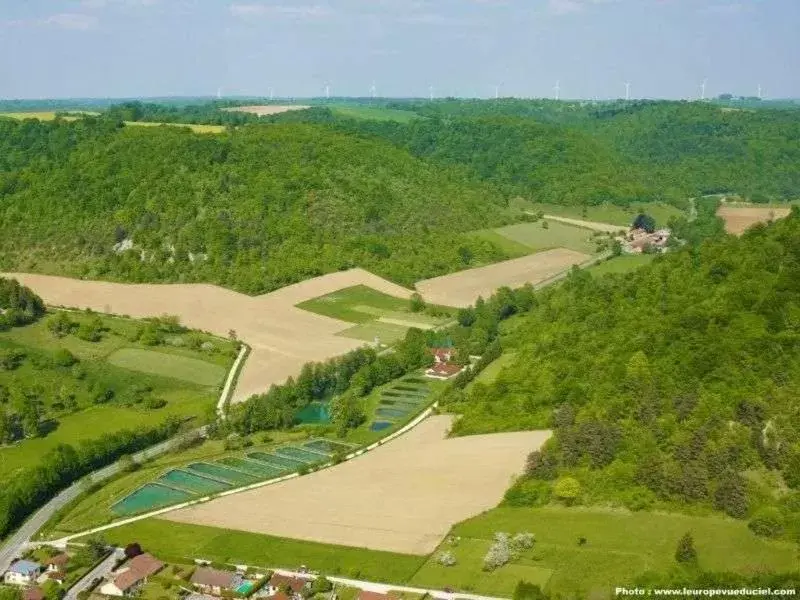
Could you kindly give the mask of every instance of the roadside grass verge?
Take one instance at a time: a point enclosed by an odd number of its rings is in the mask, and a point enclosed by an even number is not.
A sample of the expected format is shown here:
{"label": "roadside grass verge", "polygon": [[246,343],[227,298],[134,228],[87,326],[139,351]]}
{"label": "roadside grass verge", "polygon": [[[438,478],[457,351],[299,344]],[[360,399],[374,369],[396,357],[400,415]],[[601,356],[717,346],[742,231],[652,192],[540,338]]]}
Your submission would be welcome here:
{"label": "roadside grass verge", "polygon": [[153,519],[147,519],[106,531],[104,535],[111,542],[123,546],[134,540],[139,542],[145,549],[161,559],[174,562],[190,562],[195,558],[228,564],[245,564],[267,568],[296,569],[303,566],[329,574],[392,583],[408,581],[425,561],[424,557],[281,538],[266,535]]}
{"label": "roadside grass verge", "polygon": [[[533,568],[525,577],[545,577],[548,570],[552,572],[546,587],[552,593],[579,594],[583,597],[610,597],[614,586],[628,583],[645,570],[664,572],[675,566],[674,554],[679,538],[688,531],[692,531],[701,569],[713,571],[751,572],[755,570],[789,571],[797,568],[796,546],[788,542],[768,541],[751,534],[745,522],[719,517],[698,517],[672,513],[630,512],[588,508],[545,507],[541,508],[498,508],[456,525],[448,537],[461,538],[454,544],[446,540],[411,581],[412,585],[437,587],[445,585],[485,594],[510,595],[521,573]],[[474,573],[481,573],[482,562],[494,534],[500,531],[510,533],[529,532],[537,536],[533,550],[525,551],[508,565],[498,569],[488,577],[475,577]],[[451,551],[459,563],[454,568],[442,567],[434,559],[443,550]],[[584,546],[577,544],[580,537],[588,538]]]}

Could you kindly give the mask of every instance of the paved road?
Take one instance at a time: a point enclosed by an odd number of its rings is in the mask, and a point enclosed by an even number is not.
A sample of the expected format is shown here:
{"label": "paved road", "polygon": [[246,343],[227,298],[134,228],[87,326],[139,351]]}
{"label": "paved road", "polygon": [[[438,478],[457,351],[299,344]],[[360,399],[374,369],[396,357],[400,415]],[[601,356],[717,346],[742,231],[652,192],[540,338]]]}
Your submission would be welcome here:
{"label": "paved road", "polygon": [[[122,471],[122,465],[117,462],[88,475],[83,479],[63,490],[35,513],[0,547],[0,573],[5,572],[16,557],[18,558],[35,533],[58,511],[82,493],[86,485],[85,481],[100,482]],[[176,437],[148,448],[133,455],[133,459],[138,462],[164,454],[184,440],[186,433]],[[206,428],[203,427],[195,431],[204,436]]]}
{"label": "paved road", "polygon": [[101,579],[112,571],[117,561],[124,556],[124,550],[120,548],[114,548],[111,554],[68,590],[63,600],[77,600],[77,595],[82,591],[87,590],[95,579]]}
{"label": "paved road", "polygon": [[[401,592],[405,592],[423,595],[426,593],[435,598],[443,600],[454,600],[458,599],[471,600],[504,600],[497,597],[487,596],[458,592],[450,592],[421,588],[351,579],[333,576],[326,576],[327,579],[333,583],[368,591],[384,594],[392,590]],[[288,576],[292,576],[310,580],[315,577],[303,573],[279,569],[274,569],[277,573]]]}

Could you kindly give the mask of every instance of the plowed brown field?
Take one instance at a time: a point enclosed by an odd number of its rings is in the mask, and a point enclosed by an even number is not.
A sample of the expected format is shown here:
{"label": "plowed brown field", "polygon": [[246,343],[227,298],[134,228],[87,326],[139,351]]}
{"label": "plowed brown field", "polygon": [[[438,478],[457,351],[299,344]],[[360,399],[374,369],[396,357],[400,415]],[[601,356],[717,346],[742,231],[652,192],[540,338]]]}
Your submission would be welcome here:
{"label": "plowed brown field", "polygon": [[725,206],[724,204],[717,210],[717,215],[725,221],[725,228],[728,233],[738,235],[744,232],[748,228],[756,223],[765,222],[786,217],[790,212],[790,208],[762,207],[752,206],[748,207],[740,206]]}
{"label": "plowed brown field", "polygon": [[590,259],[590,255],[563,248],[558,248],[498,263],[417,282],[415,286],[427,302],[450,306],[463,307],[473,305],[479,296],[487,298],[500,287],[507,286],[513,288],[522,286],[526,283],[536,284],[546,280],[576,264],[580,264]]}
{"label": "plowed brown field", "polygon": [[359,457],[336,466],[288,481],[217,499],[207,503],[169,513],[164,518],[171,520],[313,541],[404,553],[425,555],[433,551],[454,524],[498,505],[514,474],[522,473],[527,454],[540,447],[552,434],[548,431],[518,432],[445,439],[453,418],[447,416],[438,416],[427,419],[407,433]]}
{"label": "plowed brown field", "polygon": [[363,345],[363,341],[333,335],[351,327],[350,323],[315,314],[295,307],[298,303],[345,288],[357,285],[365,285],[394,296],[408,299],[410,291],[361,269],[354,269],[326,275],[295,284],[265,295],[252,297],[209,284],[126,284],[81,280],[34,274],[5,274],[30,287],[49,304],[128,315],[141,318],[165,314],[178,315],[183,325],[225,336],[232,329],[253,348],[241,373],[233,397],[234,402],[241,401],[253,394],[264,392],[273,384],[281,383],[291,376],[296,376],[306,362],[323,360],[337,356]]}

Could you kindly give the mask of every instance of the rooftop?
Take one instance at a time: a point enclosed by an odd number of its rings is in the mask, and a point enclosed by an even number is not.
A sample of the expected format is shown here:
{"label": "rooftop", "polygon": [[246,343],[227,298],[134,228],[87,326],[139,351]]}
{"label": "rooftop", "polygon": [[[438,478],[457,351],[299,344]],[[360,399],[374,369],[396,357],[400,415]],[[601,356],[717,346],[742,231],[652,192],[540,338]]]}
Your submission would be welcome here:
{"label": "rooftop", "polygon": [[36,572],[41,569],[41,565],[35,562],[26,560],[19,560],[12,565],[9,570],[11,572],[20,574],[25,575],[29,575]]}
{"label": "rooftop", "polygon": [[191,583],[202,586],[225,588],[231,589],[235,587],[236,580],[240,577],[236,573],[227,571],[204,567],[199,567],[193,574],[191,578]]}

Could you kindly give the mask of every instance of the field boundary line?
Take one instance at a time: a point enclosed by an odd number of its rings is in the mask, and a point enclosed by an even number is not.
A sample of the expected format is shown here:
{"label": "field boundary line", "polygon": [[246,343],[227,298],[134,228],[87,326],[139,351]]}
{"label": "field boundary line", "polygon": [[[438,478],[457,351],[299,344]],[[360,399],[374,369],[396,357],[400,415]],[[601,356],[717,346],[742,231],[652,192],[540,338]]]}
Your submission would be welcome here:
{"label": "field boundary line", "polygon": [[[217,493],[127,518],[53,540],[40,541],[29,543],[29,548],[44,545],[52,545],[58,547],[66,547],[67,543],[75,539],[83,537],[146,519],[211,501],[215,499],[257,489],[290,480],[301,476],[297,471],[286,475]],[[411,421],[393,433],[367,446],[352,452],[345,456],[342,462],[351,460],[388,442],[411,430],[431,415],[438,406],[437,400]],[[331,461],[321,465],[312,472],[332,467],[338,464]]]}

